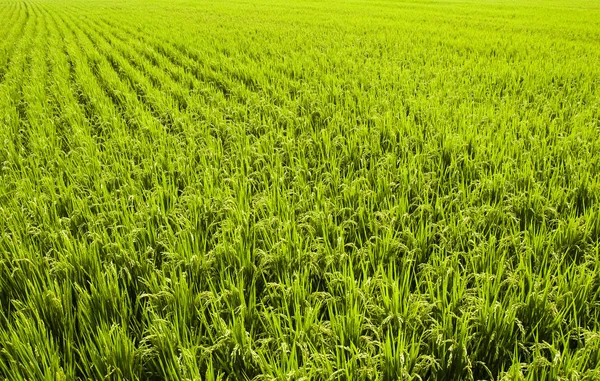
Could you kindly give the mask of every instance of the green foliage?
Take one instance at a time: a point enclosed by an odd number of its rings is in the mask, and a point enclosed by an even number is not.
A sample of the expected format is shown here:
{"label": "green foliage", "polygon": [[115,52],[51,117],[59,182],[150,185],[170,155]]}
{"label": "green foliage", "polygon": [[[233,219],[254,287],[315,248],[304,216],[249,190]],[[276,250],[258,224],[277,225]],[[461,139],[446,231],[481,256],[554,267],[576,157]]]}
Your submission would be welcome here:
{"label": "green foliage", "polygon": [[600,380],[600,47],[600,12],[591,1],[524,2],[280,1],[0,0],[0,379],[13,380],[246,380]]}

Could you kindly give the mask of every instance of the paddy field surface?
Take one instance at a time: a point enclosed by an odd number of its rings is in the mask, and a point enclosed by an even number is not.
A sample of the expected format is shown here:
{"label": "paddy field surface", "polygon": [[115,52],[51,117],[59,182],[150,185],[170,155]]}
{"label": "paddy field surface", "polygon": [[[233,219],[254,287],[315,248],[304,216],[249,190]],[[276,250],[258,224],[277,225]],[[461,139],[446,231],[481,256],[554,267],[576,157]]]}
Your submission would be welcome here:
{"label": "paddy field surface", "polygon": [[0,0],[0,380],[600,380],[600,4],[596,1],[467,1],[93,0]]}

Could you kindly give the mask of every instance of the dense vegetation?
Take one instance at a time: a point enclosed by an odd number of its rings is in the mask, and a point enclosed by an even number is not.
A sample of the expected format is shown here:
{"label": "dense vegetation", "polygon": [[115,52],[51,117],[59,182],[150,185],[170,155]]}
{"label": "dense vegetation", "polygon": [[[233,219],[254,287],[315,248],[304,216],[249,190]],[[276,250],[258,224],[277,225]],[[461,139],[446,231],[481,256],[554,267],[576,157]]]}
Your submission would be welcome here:
{"label": "dense vegetation", "polygon": [[0,378],[10,380],[194,380],[198,379],[425,380],[599,380],[600,374],[600,8],[595,1],[433,1],[195,0],[0,0]]}

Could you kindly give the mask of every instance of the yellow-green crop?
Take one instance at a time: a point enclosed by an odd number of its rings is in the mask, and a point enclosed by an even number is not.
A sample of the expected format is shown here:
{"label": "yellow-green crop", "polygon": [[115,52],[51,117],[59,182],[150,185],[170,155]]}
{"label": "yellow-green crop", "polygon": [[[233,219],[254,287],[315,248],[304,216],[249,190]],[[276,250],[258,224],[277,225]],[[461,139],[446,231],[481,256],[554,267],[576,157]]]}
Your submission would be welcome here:
{"label": "yellow-green crop", "polygon": [[591,0],[408,1],[404,0],[0,0],[0,380],[49,380],[600,380],[600,4]]}

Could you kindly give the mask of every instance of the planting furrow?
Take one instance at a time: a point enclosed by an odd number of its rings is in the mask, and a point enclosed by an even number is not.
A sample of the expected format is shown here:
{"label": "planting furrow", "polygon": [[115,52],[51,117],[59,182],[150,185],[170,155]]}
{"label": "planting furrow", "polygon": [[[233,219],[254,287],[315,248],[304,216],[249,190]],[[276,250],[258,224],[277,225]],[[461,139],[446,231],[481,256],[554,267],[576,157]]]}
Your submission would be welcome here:
{"label": "planting furrow", "polygon": [[[120,131],[127,129],[127,123],[121,112],[112,101],[92,70],[91,57],[88,55],[75,31],[69,26],[62,16],[53,9],[51,13],[57,25],[61,38],[64,42],[63,47],[64,54],[69,73],[69,85],[77,102],[78,106],[84,114],[90,129],[90,135],[101,144],[110,136],[115,135]],[[71,123],[79,123],[78,120]]]}
{"label": "planting furrow", "polygon": [[[255,106],[260,102],[260,97],[232,98],[228,99],[224,97],[220,98],[214,96],[217,88],[209,82],[204,81],[191,74],[192,71],[189,66],[183,66],[181,62],[177,63],[164,52],[152,46],[160,43],[154,42],[148,37],[141,37],[119,27],[115,27],[105,20],[100,19],[96,20],[100,30],[112,33],[109,38],[117,39],[122,42],[122,54],[131,56],[132,60],[140,61],[139,55],[143,56],[141,70],[146,72],[154,78],[153,82],[157,82],[164,87],[163,91],[171,92],[175,88],[176,98],[179,102],[184,104],[195,114],[207,117],[207,113],[213,113],[218,110],[230,109],[233,104],[242,109]],[[137,51],[138,55],[131,55],[132,49]],[[163,71],[169,76],[164,76]],[[185,98],[181,99],[183,94]]]}
{"label": "planting furrow", "polygon": [[[46,59],[47,53],[45,52],[47,33],[46,17],[41,14],[41,9],[36,9],[36,32],[32,39],[33,43],[31,53],[27,60],[28,65],[25,71],[25,75],[28,81],[23,87],[26,116],[28,127],[27,132],[30,136],[29,141],[40,139],[42,140],[32,150],[32,154],[49,146],[45,136],[48,132],[45,124],[47,96],[46,91],[47,72],[48,68]],[[48,156],[52,156],[42,153],[41,157]]]}
{"label": "planting furrow", "polygon": [[[181,67],[174,65],[163,56],[157,53],[147,44],[142,41],[118,28],[116,28],[100,19],[93,18],[87,21],[96,26],[96,30],[103,35],[104,39],[110,43],[118,43],[120,53],[140,70],[151,76],[150,80],[152,81],[153,85],[158,86],[166,79],[171,83],[177,85],[178,90],[174,96],[181,99],[180,89],[186,92],[190,90],[194,90],[198,82]],[[185,100],[179,99],[181,106],[185,108]],[[150,72],[149,69],[151,65],[155,69]],[[136,54],[127,50],[134,50],[138,53]],[[165,78],[165,74],[168,74],[169,78]]]}
{"label": "planting furrow", "polygon": [[91,27],[91,23],[87,22],[86,34],[99,50],[101,54],[105,56],[124,83],[129,84],[130,91],[135,92],[139,101],[145,105],[156,119],[172,133],[181,132],[182,125],[188,123],[186,115],[181,111],[184,98],[180,95],[177,100],[168,92],[164,92],[158,89],[164,81],[164,73],[150,73],[144,69],[149,67],[140,57],[134,54],[132,50],[113,39],[102,30]]}
{"label": "planting furrow", "polygon": [[[180,106],[183,102],[187,107],[183,111],[187,114],[191,114],[194,120],[201,116],[205,119],[209,118],[214,119],[219,112],[222,119],[231,119],[241,122],[257,123],[249,120],[250,116],[248,109],[261,110],[262,123],[278,123],[283,111],[277,107],[263,108],[264,100],[257,96],[241,99],[236,97],[228,99],[213,97],[214,92],[208,91],[205,82],[199,81],[197,77],[190,75],[186,67],[175,64],[163,54],[154,49],[146,42],[117,28],[103,21],[98,28],[104,33],[112,33],[107,37],[107,41],[113,41],[113,46],[121,46],[120,52],[142,72],[147,73],[155,86],[160,86],[162,91],[172,95],[174,90],[177,94],[176,99]],[[232,105],[236,111],[232,113]],[[138,53],[133,55],[134,49]],[[164,72],[170,74],[165,77]]]}
{"label": "planting furrow", "polygon": [[[215,70],[205,65],[200,57],[192,57],[179,49],[172,43],[152,37],[145,33],[134,31],[133,27],[128,28],[124,25],[120,25],[119,28],[132,34],[133,38],[137,37],[155,49],[159,53],[171,61],[173,65],[182,67],[186,69],[195,76],[197,80],[203,83],[209,84],[213,90],[221,94],[222,98],[220,102],[239,101],[235,99],[230,98],[238,98],[243,102],[245,94],[238,92],[236,87],[227,78],[225,73],[220,70]],[[114,23],[104,20],[107,23],[116,27]]]}
{"label": "planting furrow", "polygon": [[7,31],[6,35],[2,38],[2,45],[0,45],[0,83],[2,83],[14,54],[14,52],[19,42],[22,37],[25,26],[29,20],[29,7],[27,3],[19,3],[18,11],[18,17],[15,22],[10,24],[11,28]]}
{"label": "planting furrow", "polygon": [[[116,111],[118,115],[118,119],[123,121],[112,128],[111,134],[120,129],[114,127],[136,130],[144,126],[156,126],[156,120],[146,115],[135,115],[141,111],[126,107],[133,102],[132,95],[126,84],[122,83],[117,74],[104,56],[101,55],[94,44],[87,36],[78,25],[69,18],[62,16],[61,21],[72,35],[76,45],[80,49],[79,58],[71,54],[72,62],[77,62],[79,68],[86,73],[81,75],[79,83],[83,86],[84,84],[88,85],[92,82],[97,85],[103,94],[103,102],[108,101],[112,105],[109,107],[103,107],[96,109],[106,116],[111,123],[106,127],[113,125],[115,116],[109,114],[113,114],[112,110]],[[82,56],[85,64],[79,65],[79,60]]]}
{"label": "planting furrow", "polygon": [[16,3],[11,3],[8,5],[4,4],[0,11],[0,19],[9,20],[0,27],[0,38],[3,39],[6,34],[9,33],[11,28],[8,26],[13,26],[15,21],[14,17],[18,17],[19,13],[19,5]]}
{"label": "planting furrow", "polygon": [[[137,46],[136,42],[119,38],[112,34],[108,34],[110,29],[106,27],[99,27],[95,30],[103,37],[104,47],[109,46],[115,50],[108,50],[103,51],[115,60],[114,67],[121,71],[123,79],[132,82],[140,98],[151,105],[154,114],[166,125],[173,129],[173,125],[177,123],[179,131],[187,126],[192,127],[194,121],[198,119],[198,115],[205,115],[212,110],[195,94],[190,93],[188,89],[165,74],[163,67],[157,66],[156,60],[161,59],[149,60],[140,52],[143,48]],[[189,75],[188,80],[195,82],[199,85],[193,77]]]}
{"label": "planting furrow", "polygon": [[0,15],[1,19],[7,20],[7,22],[2,24],[2,27],[0,27],[0,37],[4,38],[5,36],[9,34],[14,27],[16,21],[20,17],[23,4],[15,2],[8,6],[4,6]]}
{"label": "planting furrow", "polygon": [[[268,91],[273,97],[277,91],[276,87],[297,88],[301,82],[296,75],[289,71],[286,65],[279,65],[275,67],[266,66],[255,57],[243,65],[238,62],[234,65],[222,65],[209,64],[207,59],[184,45],[163,40],[145,31],[138,27],[132,26],[128,20],[120,20],[118,24],[113,20],[102,18],[103,22],[115,28],[126,32],[131,35],[134,40],[142,41],[167,57],[179,66],[187,62],[192,66],[185,66],[201,80],[211,83],[219,89],[228,89],[224,95],[228,96],[229,92],[242,99],[246,96],[243,92],[256,93]],[[255,67],[261,67],[265,73],[255,73]],[[236,83],[243,85],[244,91],[236,90],[240,88]],[[253,77],[257,74],[261,74],[261,79]],[[227,78],[231,77],[232,81],[222,81]],[[267,83],[270,77],[272,83]],[[222,73],[219,77],[213,76]],[[181,57],[175,61],[176,57]]]}
{"label": "planting furrow", "polygon": [[[150,114],[145,105],[140,102],[135,93],[131,91],[129,84],[122,81],[106,57],[102,56],[92,41],[72,21],[61,14],[61,24],[64,20],[63,28],[69,30],[74,40],[69,42],[69,54],[77,72],[76,80],[82,87],[81,97],[85,104],[93,105],[93,117],[90,121],[92,126],[99,122],[107,135],[104,141],[101,162],[119,157],[119,165],[110,169],[118,171],[114,174],[114,183],[123,184],[121,177],[142,176],[145,185],[149,190],[153,185],[152,180],[157,163],[168,163],[179,151],[179,145],[174,136],[169,137],[168,131]],[[79,49],[72,50],[71,44],[79,45]],[[106,117],[94,116],[95,112]],[[95,102],[100,98],[103,102]],[[91,81],[95,84],[90,87]]]}
{"label": "planting furrow", "polygon": [[[142,31],[135,27],[129,26],[127,21],[122,21],[117,26],[116,21],[98,18],[115,33],[128,35],[127,41],[137,41],[143,45],[144,55],[152,54],[152,61],[160,62],[160,69],[167,69],[173,79],[187,86],[192,96],[200,95],[202,99],[197,101],[209,104],[208,110],[211,114],[220,109],[225,119],[234,119],[240,117],[242,122],[248,122],[248,114],[244,110],[255,110],[251,115],[258,115],[278,125],[290,125],[296,123],[299,116],[317,127],[321,125],[331,111],[324,112],[308,106],[317,102],[314,92],[310,91],[298,93],[299,97],[294,96],[295,92],[306,85],[287,77],[276,70],[269,77],[274,84],[258,92],[253,92],[230,81],[230,85],[225,86],[228,90],[224,91],[223,80],[213,80],[216,75],[223,79],[230,77],[235,77],[234,70],[225,66],[221,67],[210,67],[202,63],[197,55],[185,53],[175,47],[173,43],[153,37],[147,32]],[[185,79],[181,82],[175,73],[177,69],[170,68],[184,68]],[[232,112],[232,105],[237,106],[237,111]],[[242,70],[251,71],[256,69],[249,67]],[[263,71],[270,71],[269,67],[263,67]],[[205,91],[208,84],[211,91]],[[279,91],[282,87],[287,89],[283,92]],[[223,96],[216,97],[212,94],[219,94]],[[193,79],[189,80],[191,72]],[[351,117],[352,122],[357,118]],[[296,134],[295,128],[291,133]]]}
{"label": "planting furrow", "polygon": [[[75,95],[82,90],[73,82],[75,75],[73,65],[69,60],[66,37],[62,34],[57,20],[54,14],[46,12],[49,23],[49,34],[51,81],[49,93],[54,105],[52,112],[56,124],[57,134],[62,143],[63,151],[76,151],[81,148],[85,151],[88,158],[96,158],[96,151],[88,119],[86,118],[85,107],[79,103]],[[87,163],[94,163],[90,159]]]}
{"label": "planting furrow", "polygon": [[[87,62],[87,58],[82,53],[76,40],[75,41],[60,19],[55,19],[60,34],[63,41],[62,47],[65,59],[65,64],[68,71],[68,86],[76,102],[77,106],[82,112],[83,120],[77,120],[70,123],[75,124],[83,121],[90,126],[89,135],[101,143],[105,138],[105,136],[111,134],[110,127],[117,128],[123,121],[117,116],[118,112],[110,101],[93,76]],[[109,103],[111,107],[107,107]]]}
{"label": "planting furrow", "polygon": [[69,18],[65,18],[67,23],[78,38],[82,48],[90,59],[89,64],[100,85],[115,105],[121,112],[127,124],[133,131],[139,129],[146,130],[155,133],[163,129],[158,120],[151,115],[144,104],[140,100],[129,84],[125,82],[120,78],[119,74],[111,62],[102,52],[96,44],[97,40],[91,33]]}
{"label": "planting furrow", "polygon": [[32,15],[31,13],[32,11],[30,3],[26,2],[23,2],[19,4],[17,11],[18,17],[15,22],[7,24],[11,27],[6,29],[6,33],[3,39],[2,48],[9,56],[14,41],[22,37],[25,26]]}
{"label": "planting furrow", "polygon": [[[69,72],[64,60],[63,44],[58,31],[56,21],[44,6],[43,15],[46,25],[45,42],[44,40],[47,71],[45,80],[35,80],[37,86],[45,85],[44,90],[45,94],[40,98],[45,99],[43,112],[43,116],[47,119],[45,125],[40,130],[34,132],[39,138],[44,137],[47,141],[40,145],[63,153],[59,156],[66,158],[71,150],[71,140],[76,139],[82,135],[80,129],[85,119],[76,105],[71,103],[72,97],[72,92],[67,85]],[[73,128],[65,121],[70,119],[79,123],[72,123]],[[34,67],[42,67],[43,63],[33,62]],[[62,161],[58,165],[65,165]]]}
{"label": "planting furrow", "polygon": [[106,37],[111,41],[117,40],[121,42],[115,44],[122,47],[121,52],[140,72],[146,73],[153,85],[161,90],[167,96],[174,98],[173,102],[178,105],[181,110],[177,110],[179,114],[183,113],[184,117],[195,121],[208,119],[213,120],[232,102],[228,102],[223,98],[215,97],[214,87],[200,81],[194,76],[190,74],[186,68],[175,64],[165,56],[149,45],[122,31],[113,29],[111,25],[102,23],[99,29],[103,31],[110,31],[111,35]]}
{"label": "planting furrow", "polygon": [[[23,64],[18,66],[19,75],[23,81],[15,90],[16,112],[19,118],[18,127],[18,133],[16,124],[11,132],[15,141],[14,149],[21,153],[18,157],[25,166],[20,169],[32,178],[39,179],[43,178],[51,169],[45,160],[54,155],[52,132],[52,121],[48,113],[47,84],[48,78],[47,45],[47,32],[46,19],[42,14],[42,9],[36,4],[32,7],[31,14],[35,24],[34,31],[31,36],[27,35],[22,38],[28,39],[28,47],[24,49]],[[52,166],[55,162],[51,160]]]}
{"label": "planting furrow", "polygon": [[0,117],[5,127],[0,132],[4,134],[4,141],[8,142],[7,149],[13,153],[15,159],[22,159],[20,154],[16,154],[27,147],[27,107],[23,95],[23,89],[28,79],[28,61],[33,43],[33,37],[38,27],[38,17],[35,9],[28,4],[28,8],[27,12],[28,16],[27,23],[22,34],[16,43],[16,48],[3,81],[0,85]]}
{"label": "planting furrow", "polygon": [[206,84],[190,74],[188,68],[176,64],[167,56],[152,47],[152,43],[148,42],[155,40],[148,36],[141,37],[133,33],[124,26],[116,27],[108,21],[99,18],[92,20],[103,30],[111,30],[111,37],[118,39],[124,44],[132,47],[141,55],[154,66],[165,71],[172,80],[189,91],[201,91],[207,88]]}

